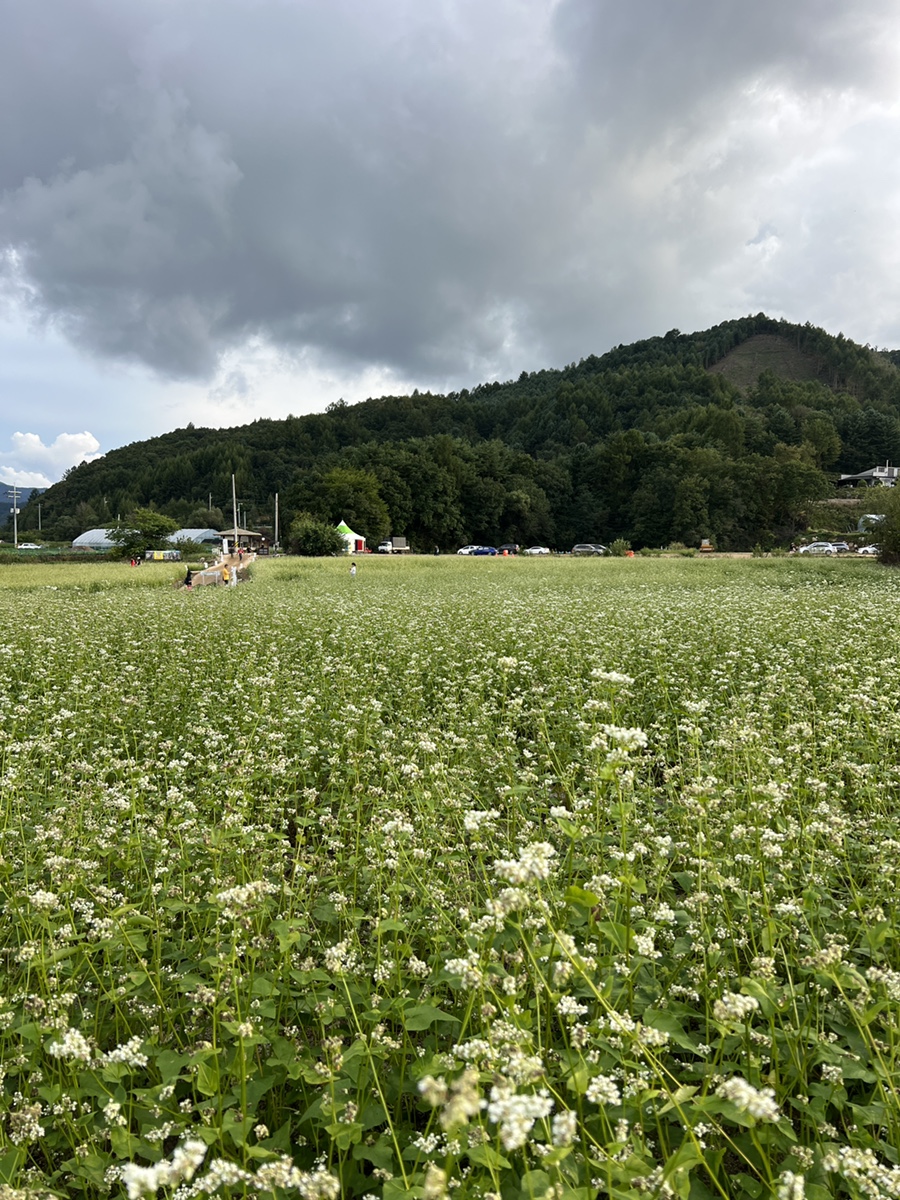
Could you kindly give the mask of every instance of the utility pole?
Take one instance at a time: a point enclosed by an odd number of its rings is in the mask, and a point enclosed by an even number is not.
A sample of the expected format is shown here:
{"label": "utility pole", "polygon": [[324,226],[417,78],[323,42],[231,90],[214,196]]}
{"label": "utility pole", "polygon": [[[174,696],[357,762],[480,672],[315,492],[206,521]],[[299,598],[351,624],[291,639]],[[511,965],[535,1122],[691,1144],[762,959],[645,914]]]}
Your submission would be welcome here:
{"label": "utility pole", "polygon": [[274,536],[274,548],[277,550],[279,543],[279,495],[276,491],[275,498],[275,513]]}
{"label": "utility pole", "polygon": [[236,495],[235,475],[232,472],[232,493],[233,507],[234,529],[234,534],[235,542],[237,542],[238,536],[238,513]]}
{"label": "utility pole", "polygon": [[18,549],[17,517],[19,513],[18,503],[19,489],[17,485],[14,485],[7,489],[7,497],[12,500],[12,505],[11,512],[13,516],[14,530],[14,548]]}

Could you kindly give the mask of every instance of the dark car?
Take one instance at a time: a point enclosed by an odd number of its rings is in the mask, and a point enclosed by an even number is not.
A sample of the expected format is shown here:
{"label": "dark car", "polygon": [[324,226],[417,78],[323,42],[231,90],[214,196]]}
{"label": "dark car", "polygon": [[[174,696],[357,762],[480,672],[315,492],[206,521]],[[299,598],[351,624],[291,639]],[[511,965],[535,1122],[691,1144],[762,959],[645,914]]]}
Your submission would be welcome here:
{"label": "dark car", "polygon": [[473,556],[494,556],[498,555],[498,551],[496,548],[489,546],[479,546],[471,552]]}
{"label": "dark car", "polygon": [[519,550],[519,545],[517,544],[508,543],[500,546],[499,551],[500,554],[506,553],[509,555],[517,554]]}
{"label": "dark car", "polygon": [[576,556],[604,556],[609,552],[603,544],[584,543],[580,543],[573,546],[571,553]]}

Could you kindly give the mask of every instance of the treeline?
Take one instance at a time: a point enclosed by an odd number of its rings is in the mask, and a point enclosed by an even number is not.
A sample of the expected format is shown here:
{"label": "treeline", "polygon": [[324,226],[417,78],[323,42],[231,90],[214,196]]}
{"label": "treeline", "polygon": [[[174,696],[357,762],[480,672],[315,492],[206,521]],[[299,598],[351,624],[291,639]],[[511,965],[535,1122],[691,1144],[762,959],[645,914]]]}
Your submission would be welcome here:
{"label": "treeline", "polygon": [[[45,531],[62,539],[125,516],[137,506],[153,506],[185,525],[224,524],[231,517],[231,474],[249,524],[272,526],[275,494],[280,495],[282,528],[301,510],[334,521],[343,518],[373,541],[391,532],[406,534],[418,549],[451,548],[463,541],[542,543],[564,547],[575,541],[626,538],[637,546],[713,537],[722,548],[741,548],[790,536],[802,525],[807,502],[829,494],[837,471],[854,472],[900,456],[900,372],[887,351],[875,351],[807,325],[791,325],[759,314],[686,336],[677,330],[554,370],[523,373],[518,379],[443,395],[387,396],[352,405],[337,403],[321,414],[262,421],[229,430],[187,428],[114,451],[74,470],[41,497]],[[745,391],[711,368],[750,337],[773,334],[803,358],[805,379],[782,379],[766,371]]]}

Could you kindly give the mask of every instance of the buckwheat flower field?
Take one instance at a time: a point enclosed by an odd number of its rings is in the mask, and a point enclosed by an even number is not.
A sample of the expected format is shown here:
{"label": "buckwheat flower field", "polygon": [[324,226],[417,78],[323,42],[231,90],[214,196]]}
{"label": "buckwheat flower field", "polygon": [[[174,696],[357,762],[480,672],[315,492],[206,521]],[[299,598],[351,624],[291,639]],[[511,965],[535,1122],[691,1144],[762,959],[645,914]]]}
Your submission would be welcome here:
{"label": "buckwheat flower field", "polygon": [[253,580],[235,589],[178,590],[172,567],[5,567],[0,574],[0,954],[0,1197],[254,1196],[594,1199],[900,1197],[900,949],[896,908],[900,854],[900,576],[871,563],[789,560],[456,560],[363,560],[355,580],[340,560],[257,563]]}

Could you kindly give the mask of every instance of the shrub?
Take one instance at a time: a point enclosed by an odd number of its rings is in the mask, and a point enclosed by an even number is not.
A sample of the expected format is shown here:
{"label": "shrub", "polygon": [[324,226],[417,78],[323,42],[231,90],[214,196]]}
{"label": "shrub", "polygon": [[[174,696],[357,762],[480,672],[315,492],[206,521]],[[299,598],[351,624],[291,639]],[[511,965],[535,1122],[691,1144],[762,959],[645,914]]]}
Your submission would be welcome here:
{"label": "shrub", "polygon": [[631,548],[631,542],[622,538],[617,538],[609,545],[609,552],[611,556],[618,557],[625,557],[627,553]]}
{"label": "shrub", "polygon": [[300,513],[291,524],[288,542],[292,553],[309,557],[320,557],[333,556],[342,552],[345,547],[344,540],[333,525],[308,513]]}

